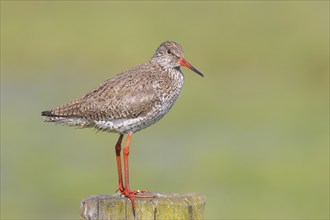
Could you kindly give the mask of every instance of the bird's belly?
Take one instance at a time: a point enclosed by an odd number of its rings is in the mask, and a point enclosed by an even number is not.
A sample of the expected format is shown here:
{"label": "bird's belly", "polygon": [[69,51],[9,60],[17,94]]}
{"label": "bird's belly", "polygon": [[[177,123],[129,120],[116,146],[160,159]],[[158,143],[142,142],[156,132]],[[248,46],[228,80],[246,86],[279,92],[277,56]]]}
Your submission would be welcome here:
{"label": "bird's belly", "polygon": [[148,119],[144,117],[140,117],[131,119],[127,119],[107,120],[95,121],[95,127],[98,129],[110,132],[114,132],[122,134],[130,133],[134,133],[145,128],[158,121],[162,116],[157,116],[153,118],[153,120]]}
{"label": "bird's belly", "polygon": [[100,120],[95,120],[93,124],[97,129],[110,132],[114,132],[122,134],[130,133],[134,133],[147,127],[148,127],[161,119],[170,109],[173,106],[175,99],[170,102],[166,102],[159,105],[154,106],[153,110],[149,112],[145,115],[134,118],[116,119],[112,119],[106,120],[108,119]]}
{"label": "bird's belly", "polygon": [[[122,134],[129,133],[133,133],[138,130],[138,128],[142,126],[143,118],[139,117],[138,118],[126,119],[120,119],[100,120],[94,121],[95,125],[96,128],[104,131],[120,133]],[[143,129],[143,126],[142,128],[139,129]]]}

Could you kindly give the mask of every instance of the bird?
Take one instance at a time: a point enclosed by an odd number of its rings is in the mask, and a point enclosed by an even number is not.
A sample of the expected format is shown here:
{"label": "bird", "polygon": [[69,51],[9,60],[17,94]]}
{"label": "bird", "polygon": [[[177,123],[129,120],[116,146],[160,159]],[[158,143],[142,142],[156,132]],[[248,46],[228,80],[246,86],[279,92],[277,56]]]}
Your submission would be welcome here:
{"label": "bird", "polygon": [[[184,57],[184,51],[181,45],[173,41],[164,41],[156,50],[154,54],[149,61],[122,72],[103,82],[99,86],[82,97],[55,108],[40,112],[45,122],[54,122],[58,124],[83,128],[95,128],[98,130],[107,132],[118,133],[119,137],[115,145],[116,158],[118,178],[118,184],[117,191],[120,191],[121,195],[128,198],[131,202],[133,210],[135,216],[135,198],[149,198],[150,196],[142,195],[147,190],[131,190],[129,182],[129,172],[128,159],[131,139],[133,134],[143,129],[148,127],[161,119],[171,108],[177,99],[181,91],[184,81],[184,75],[179,67],[186,67],[204,78],[204,75],[187,61]],[[124,135],[127,135],[123,150],[123,158],[125,185],[122,176],[122,167],[121,158],[122,142]]]}

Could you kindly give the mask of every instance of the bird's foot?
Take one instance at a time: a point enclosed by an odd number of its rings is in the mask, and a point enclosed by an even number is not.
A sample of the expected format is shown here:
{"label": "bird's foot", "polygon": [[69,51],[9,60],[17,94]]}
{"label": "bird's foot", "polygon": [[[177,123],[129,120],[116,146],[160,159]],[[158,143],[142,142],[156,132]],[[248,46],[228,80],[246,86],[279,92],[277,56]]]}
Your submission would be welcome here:
{"label": "bird's foot", "polygon": [[121,195],[127,197],[129,199],[130,199],[132,206],[133,210],[133,214],[135,217],[135,211],[136,209],[135,200],[133,199],[138,198],[153,198],[156,196],[146,195],[140,195],[140,193],[144,193],[149,191],[145,190],[128,190],[124,189],[126,190],[122,191]]}

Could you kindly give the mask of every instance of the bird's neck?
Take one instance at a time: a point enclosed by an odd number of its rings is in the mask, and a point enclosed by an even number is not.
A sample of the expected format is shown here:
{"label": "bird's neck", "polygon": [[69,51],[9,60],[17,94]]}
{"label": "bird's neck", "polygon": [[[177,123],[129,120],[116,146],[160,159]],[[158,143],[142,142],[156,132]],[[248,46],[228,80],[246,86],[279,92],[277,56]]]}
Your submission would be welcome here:
{"label": "bird's neck", "polygon": [[179,65],[175,67],[168,65],[168,63],[160,59],[158,60],[155,58],[150,61],[154,66],[157,66],[163,73],[168,75],[172,80],[178,82],[179,84],[183,84],[184,76],[181,70]]}
{"label": "bird's neck", "polygon": [[178,68],[169,68],[168,71],[170,78],[174,81],[175,81],[178,86],[179,87],[181,88],[183,84],[184,80],[184,76],[180,68],[181,67],[176,67]]}

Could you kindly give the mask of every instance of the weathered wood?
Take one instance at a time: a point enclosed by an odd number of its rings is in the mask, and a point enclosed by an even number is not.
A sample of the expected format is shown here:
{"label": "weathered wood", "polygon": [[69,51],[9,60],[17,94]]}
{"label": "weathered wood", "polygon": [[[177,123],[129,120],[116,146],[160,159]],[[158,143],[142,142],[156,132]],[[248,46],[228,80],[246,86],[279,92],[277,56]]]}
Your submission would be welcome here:
{"label": "weathered wood", "polygon": [[135,198],[136,208],[136,215],[134,217],[130,200],[117,194],[111,195],[97,195],[86,198],[81,203],[81,215],[82,219],[90,220],[99,219],[105,220],[116,219],[137,219],[135,220],[146,219],[160,220],[169,219],[187,219],[192,220],[199,219],[203,219],[204,210],[206,199],[203,195],[196,193],[179,194],[175,193],[145,193],[142,195],[151,195],[155,198]]}

